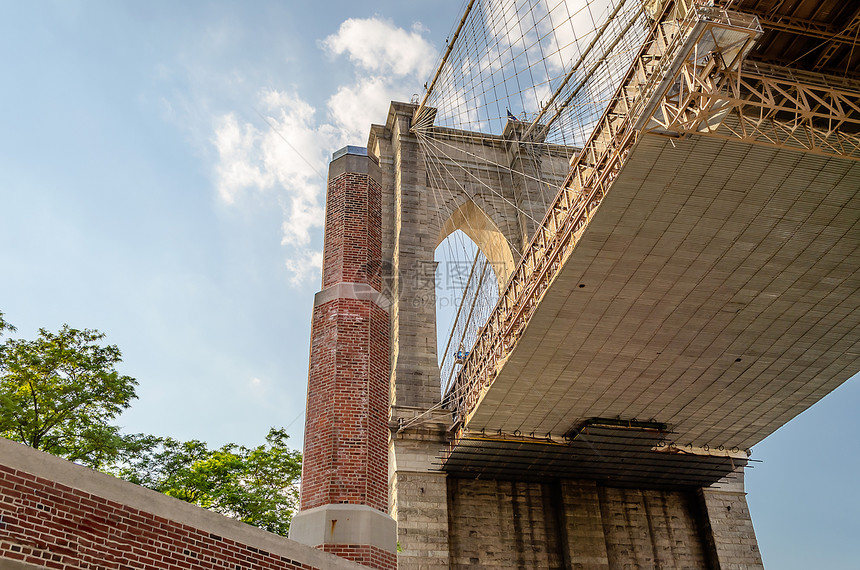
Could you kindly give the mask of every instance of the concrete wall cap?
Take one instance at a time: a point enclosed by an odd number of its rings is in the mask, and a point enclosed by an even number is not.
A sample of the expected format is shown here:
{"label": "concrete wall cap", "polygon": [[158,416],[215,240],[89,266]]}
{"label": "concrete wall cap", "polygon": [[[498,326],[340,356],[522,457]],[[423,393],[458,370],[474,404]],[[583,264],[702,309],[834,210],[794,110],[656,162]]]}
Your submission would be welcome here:
{"label": "concrete wall cap", "polygon": [[363,154],[348,152],[339,151],[333,155],[333,160],[329,163],[328,182],[330,183],[341,175],[349,173],[356,174],[364,174],[377,181],[381,180],[380,169],[377,157],[368,154],[366,149],[362,147],[344,147],[347,148],[358,148],[363,151]]}
{"label": "concrete wall cap", "polygon": [[312,546],[327,544],[348,544],[373,546],[395,554],[397,546],[397,523],[391,516],[367,505],[351,504],[329,504],[299,512],[292,519],[290,529],[290,539]]}
{"label": "concrete wall cap", "polygon": [[373,303],[380,308],[387,312],[391,309],[391,301],[370,285],[358,283],[342,283],[337,283],[325,288],[317,293],[314,298],[314,305],[315,307],[336,299],[342,299],[365,300]]}
{"label": "concrete wall cap", "polygon": [[332,161],[333,161],[347,154],[361,156],[368,156],[367,148],[363,147],[355,146],[348,145],[336,151],[332,155]]}

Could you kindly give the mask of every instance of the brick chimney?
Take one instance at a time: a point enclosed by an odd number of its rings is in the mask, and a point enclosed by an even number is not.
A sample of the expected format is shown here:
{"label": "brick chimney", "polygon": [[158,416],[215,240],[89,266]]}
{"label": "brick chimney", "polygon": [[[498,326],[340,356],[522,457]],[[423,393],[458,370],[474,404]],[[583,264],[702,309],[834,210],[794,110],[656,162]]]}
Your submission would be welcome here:
{"label": "brick chimney", "polygon": [[290,538],[376,569],[396,569],[396,524],[388,513],[389,302],[381,292],[381,173],[377,163],[364,148],[348,146],[334,154],[329,169],[326,211],[322,290],[314,296],[300,509],[291,524]]}

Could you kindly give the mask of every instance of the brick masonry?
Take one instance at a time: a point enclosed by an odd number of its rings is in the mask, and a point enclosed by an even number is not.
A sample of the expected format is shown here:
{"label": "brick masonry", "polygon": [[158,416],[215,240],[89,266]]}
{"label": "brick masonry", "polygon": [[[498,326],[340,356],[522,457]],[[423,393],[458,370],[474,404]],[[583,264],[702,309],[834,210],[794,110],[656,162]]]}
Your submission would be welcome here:
{"label": "brick masonry", "polygon": [[358,565],[175,499],[6,440],[0,440],[0,568],[20,570],[56,569],[121,570],[254,570],[360,569]]}
{"label": "brick masonry", "polygon": [[386,551],[382,549],[367,545],[354,545],[326,544],[319,547],[324,551],[354,562],[373,568],[397,568],[397,553]]}
{"label": "brick masonry", "polygon": [[[361,283],[370,285],[379,290],[381,286],[379,267],[381,257],[381,186],[365,168],[365,172],[344,172],[329,179],[327,199],[322,284],[323,288],[339,283]],[[341,161],[373,160],[371,158],[346,155],[336,160]],[[333,169],[339,166],[333,163]]]}
{"label": "brick masonry", "polygon": [[[388,399],[387,364],[388,314],[370,301],[347,299],[336,299],[314,308],[312,351],[310,368],[301,498],[301,509],[305,510],[328,504],[361,504],[388,512],[387,466],[387,405]],[[368,349],[368,343],[371,338],[386,348]]]}
{"label": "brick masonry", "polygon": [[391,550],[367,543],[335,543],[335,528],[358,542],[362,531],[357,517],[328,520],[308,511],[331,505],[358,505],[370,507],[383,514],[388,512],[389,317],[386,303],[380,292],[382,285],[381,259],[382,227],[381,189],[376,161],[359,150],[349,147],[330,164],[327,196],[322,291],[317,295],[312,320],[311,341],[300,514],[294,520],[294,525],[304,525],[297,535],[326,551],[374,568],[396,568],[394,524],[391,520]]}
{"label": "brick masonry", "polygon": [[[336,298],[313,308],[312,332],[301,500],[301,509],[305,510],[328,504],[363,504],[387,513],[388,505],[387,474],[388,332],[388,313],[370,300]],[[341,283],[359,283],[380,290],[381,228],[380,185],[366,172],[346,172],[330,178],[327,198],[323,274],[323,289]],[[370,162],[370,158],[347,155],[337,160]]]}

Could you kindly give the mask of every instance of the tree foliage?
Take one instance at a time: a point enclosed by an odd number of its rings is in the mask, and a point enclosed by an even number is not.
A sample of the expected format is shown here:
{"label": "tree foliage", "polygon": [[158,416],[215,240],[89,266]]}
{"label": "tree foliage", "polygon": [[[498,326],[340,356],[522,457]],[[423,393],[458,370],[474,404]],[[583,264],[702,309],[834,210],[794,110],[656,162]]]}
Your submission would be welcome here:
{"label": "tree foliage", "polygon": [[[95,330],[79,330],[65,325],[56,334],[41,328],[35,341],[8,339],[0,346],[0,436],[109,473],[135,483],[238,519],[271,532],[286,535],[298,500],[298,483],[301,473],[301,453],[288,448],[285,430],[271,428],[264,445],[252,448],[231,444],[211,451],[202,441],[181,442],[171,438],[139,434],[123,435],[113,421],[136,397],[136,379],[118,373],[115,367],[121,360],[121,353],[115,345],[102,346],[103,334]],[[0,335],[15,330],[0,311]]]}
{"label": "tree foliage", "polygon": [[[64,325],[56,334],[41,328],[36,340],[7,339],[0,350],[0,435],[65,458],[96,468],[104,467],[117,459],[124,448],[125,441],[112,421],[136,398],[136,379],[118,373],[115,367],[121,360],[121,351],[114,345],[100,346],[104,335],[96,330],[80,330]],[[12,330],[3,320],[0,329]]]}
{"label": "tree foliage", "polygon": [[124,479],[180,499],[232,517],[274,533],[286,535],[298,498],[298,483],[301,473],[301,453],[287,447],[288,435],[281,429],[272,428],[266,438],[266,444],[252,448],[230,444],[211,451],[204,442],[194,440],[182,442],[169,438],[142,436],[137,439],[137,449],[130,453],[123,464],[113,470],[114,474]]}
{"label": "tree foliage", "polygon": [[[0,312],[0,336],[7,330],[13,332],[17,329],[7,322],[4,318],[4,313]],[[0,347],[0,350],[2,350],[2,347]]]}

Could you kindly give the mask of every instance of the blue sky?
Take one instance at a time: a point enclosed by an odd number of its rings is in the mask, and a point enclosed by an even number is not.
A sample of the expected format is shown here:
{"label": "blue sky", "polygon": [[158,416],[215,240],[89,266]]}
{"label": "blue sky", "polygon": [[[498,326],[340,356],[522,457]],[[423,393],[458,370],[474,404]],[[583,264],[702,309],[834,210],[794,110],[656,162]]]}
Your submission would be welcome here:
{"label": "blue sky", "polygon": [[[102,330],[124,352],[123,372],[139,379],[139,399],[121,421],[127,430],[223,443],[259,444],[270,426],[286,426],[295,446],[301,446],[312,296],[318,290],[324,181],[329,153],[346,144],[365,145],[369,123],[384,121],[389,99],[407,100],[429,78],[434,60],[459,15],[462,1],[296,2],[68,2],[4,2],[0,31],[0,267],[0,308],[22,337],[33,337],[40,326],[57,330],[63,323]],[[857,488],[860,379],[855,378],[755,448],[753,458],[762,460],[747,475],[748,498],[766,565],[775,568],[860,568],[851,546],[860,532]]]}

